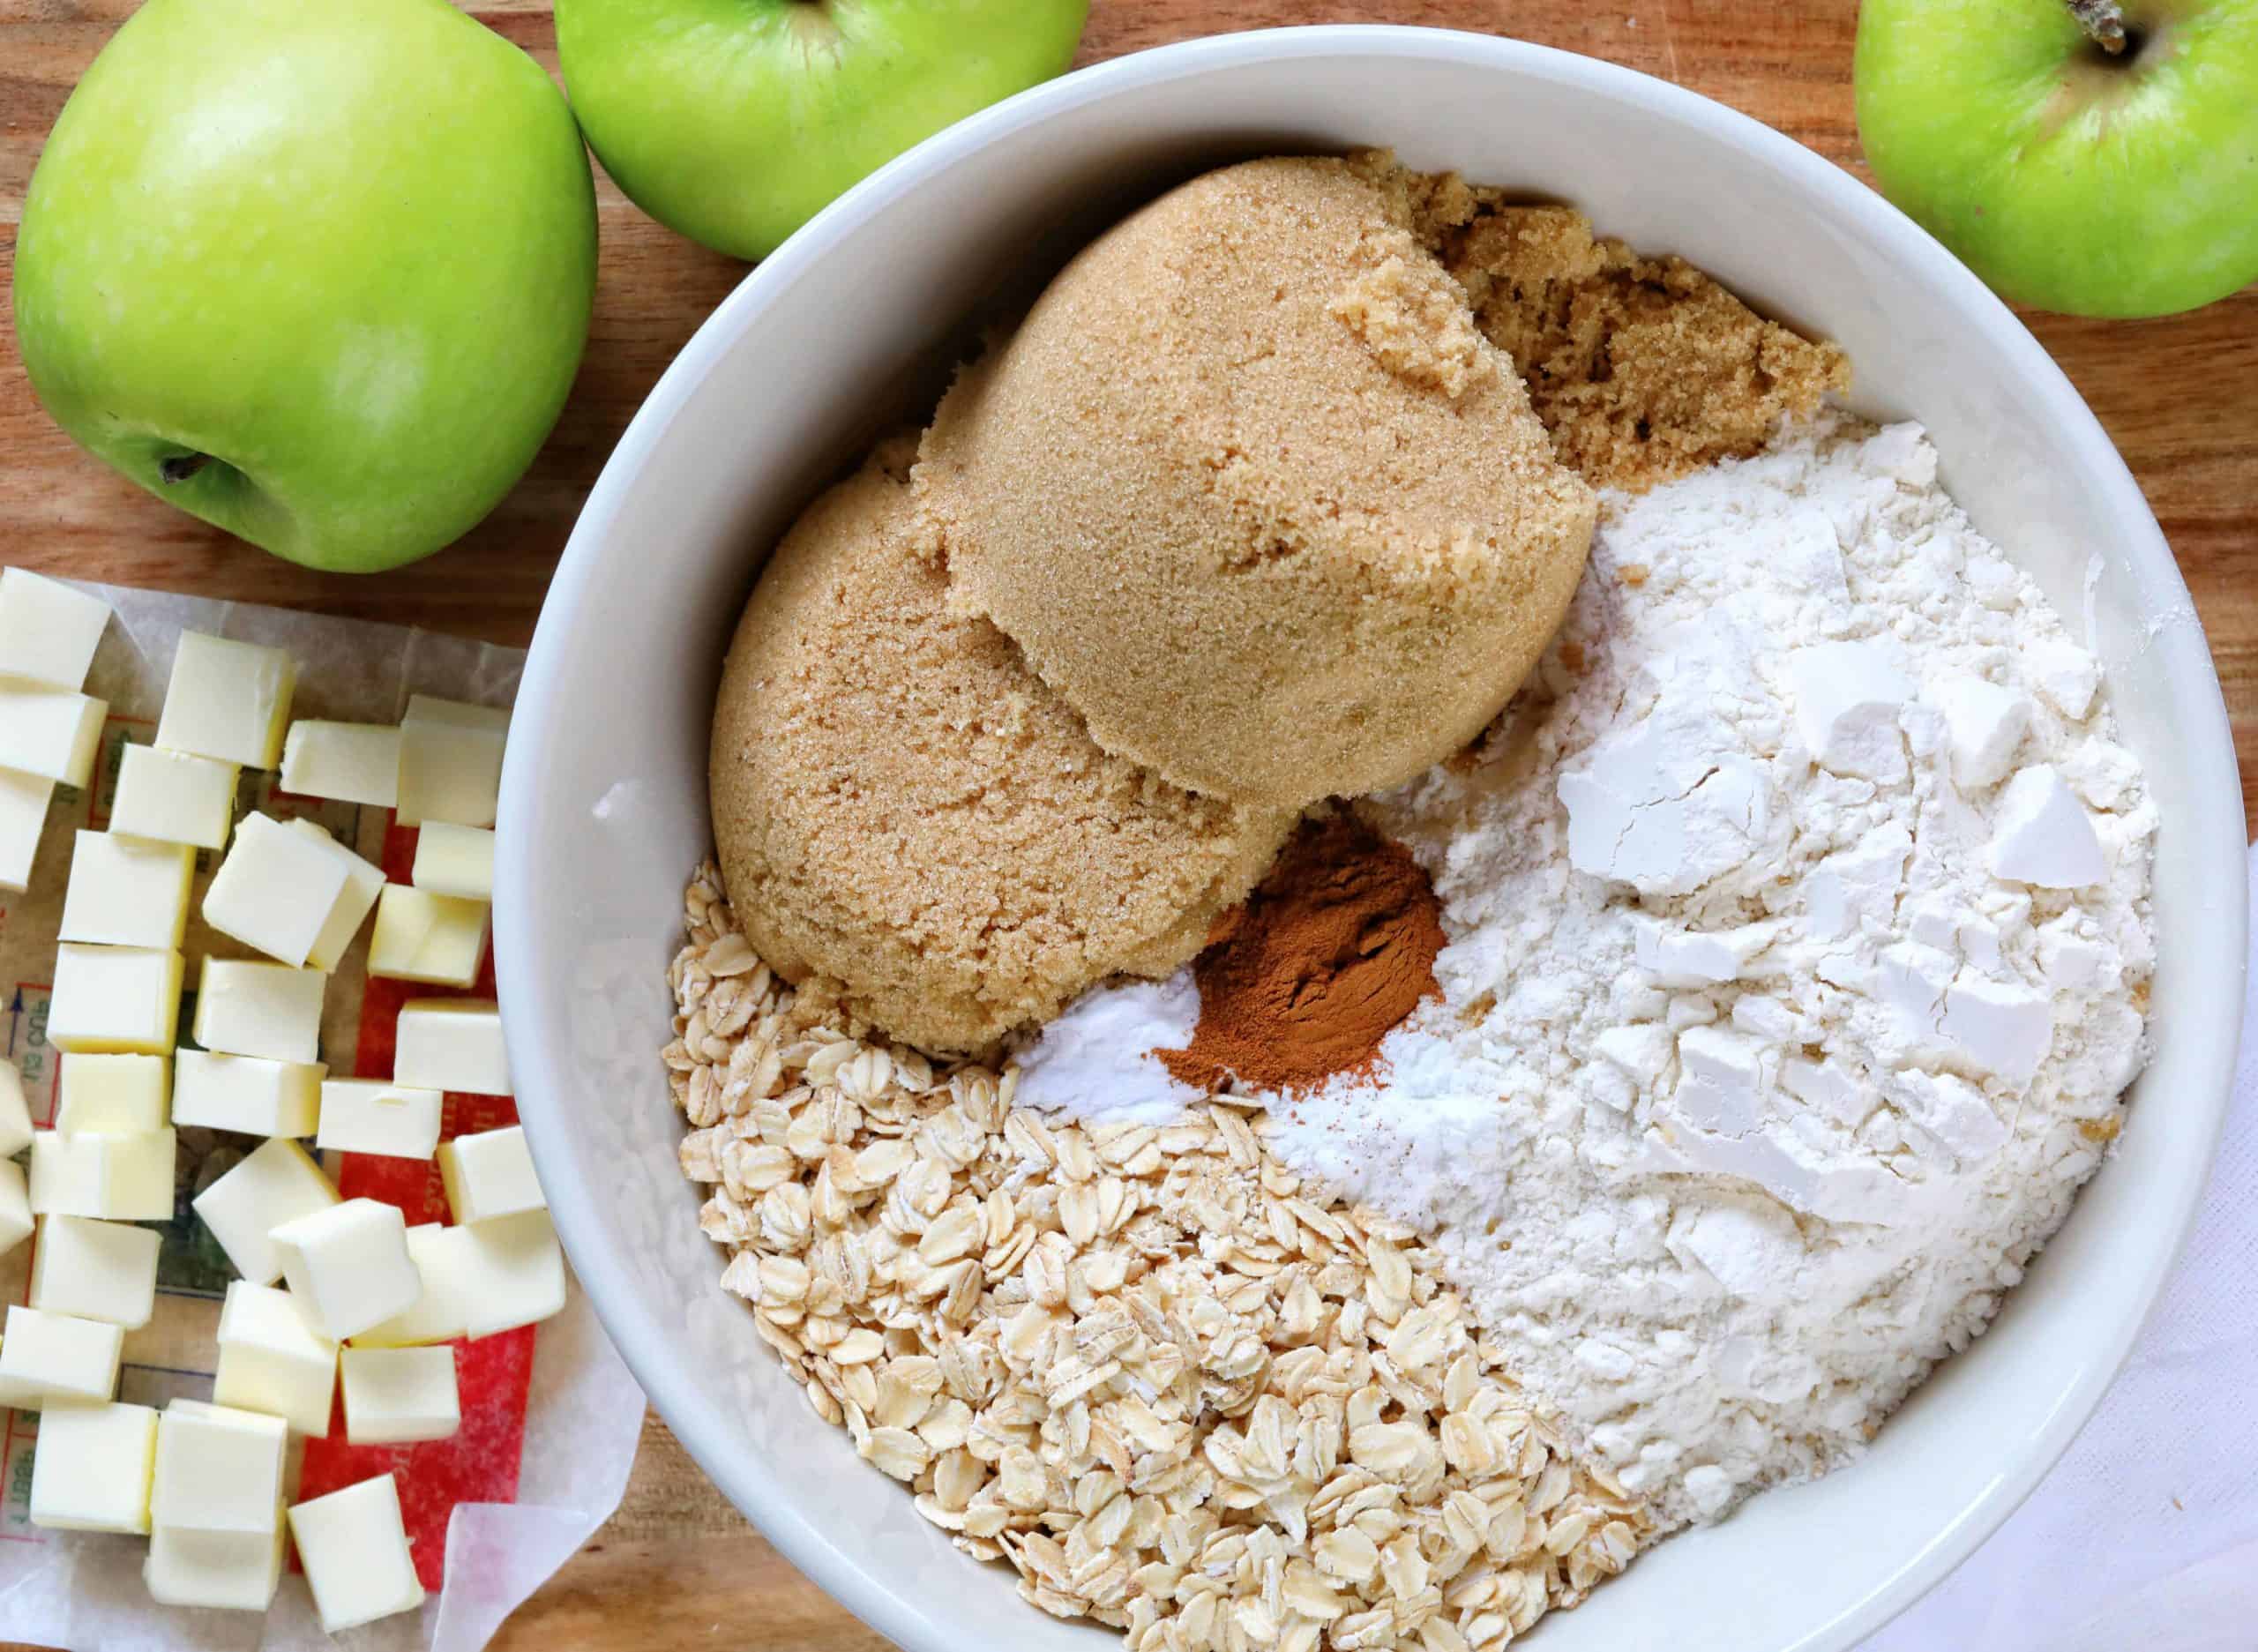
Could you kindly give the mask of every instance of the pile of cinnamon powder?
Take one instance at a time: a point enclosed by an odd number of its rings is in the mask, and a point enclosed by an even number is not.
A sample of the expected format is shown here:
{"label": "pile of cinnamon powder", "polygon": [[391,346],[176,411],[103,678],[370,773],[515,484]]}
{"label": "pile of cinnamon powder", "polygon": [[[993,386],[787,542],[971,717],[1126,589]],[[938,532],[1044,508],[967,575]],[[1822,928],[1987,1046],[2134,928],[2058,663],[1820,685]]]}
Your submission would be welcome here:
{"label": "pile of cinnamon powder", "polygon": [[1222,1088],[1235,1078],[1241,1089],[1305,1093],[1341,1074],[1367,1074],[1379,1064],[1380,1041],[1423,1000],[1439,991],[1432,966],[1444,941],[1438,901],[1424,872],[1404,847],[1378,835],[1348,811],[1303,824],[1245,903],[1220,920],[1193,966],[1200,1007],[1189,1048],[1158,1052],[1172,1078],[1206,1092]]}

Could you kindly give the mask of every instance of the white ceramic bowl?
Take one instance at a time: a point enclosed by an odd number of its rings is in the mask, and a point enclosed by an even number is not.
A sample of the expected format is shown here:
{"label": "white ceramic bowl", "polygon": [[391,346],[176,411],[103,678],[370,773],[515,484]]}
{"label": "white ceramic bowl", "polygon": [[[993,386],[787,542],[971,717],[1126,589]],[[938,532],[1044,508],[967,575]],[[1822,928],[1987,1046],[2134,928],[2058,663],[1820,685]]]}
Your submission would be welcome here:
{"label": "white ceramic bowl", "polygon": [[1660,1646],[1696,1652],[1848,1648],[1936,1581],[2008,1514],[2070,1440],[2124,1356],[2191,1219],[2225,1106],[2244,962],[2243,812],[2221,696],[2186,588],[2134,481],[2070,385],[2012,315],[1940,248],[1858,182],[1785,138],[1686,91],[1601,63],[1506,41],[1414,30],[1329,28],[1209,39],[1106,64],[1040,88],[946,131],[854,190],[751,276],[695,336],[637,415],[591,496],[548,596],[521,691],[505,781],[496,924],[506,1024],[521,1108],[566,1248],[614,1339],[689,1452],[786,1555],[862,1618],[914,1652],[997,1643],[1043,1652],[1102,1646],[1101,1631],[1058,1625],[1017,1603],[1006,1575],[964,1559],[810,1409],[715,1282],[722,1259],[698,1232],[657,1052],[669,1034],[663,968],[678,942],[680,886],[709,842],[705,775],[708,712],[725,639],[766,547],[880,422],[901,411],[962,318],[1056,251],[1030,252],[1063,222],[1086,232],[1189,170],[1252,153],[1392,144],[1408,161],[1569,201],[1636,246],[1679,251],[1769,312],[1848,348],[1862,410],[1925,422],[1952,492],[2090,637],[2163,813],[2154,905],[2162,946],[2153,998],[2155,1050],[2122,1144],[1986,1337],[1922,1389],[1860,1464],[1815,1484],[1761,1497],[1723,1525],[1672,1540],[1537,1636],[1548,1652]]}

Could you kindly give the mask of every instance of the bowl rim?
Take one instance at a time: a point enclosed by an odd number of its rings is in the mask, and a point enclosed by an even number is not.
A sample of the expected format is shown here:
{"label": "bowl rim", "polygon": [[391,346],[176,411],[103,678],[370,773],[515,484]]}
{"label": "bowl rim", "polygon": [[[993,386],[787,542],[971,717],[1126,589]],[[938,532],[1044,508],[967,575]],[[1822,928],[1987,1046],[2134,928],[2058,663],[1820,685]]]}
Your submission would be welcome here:
{"label": "bowl rim", "polygon": [[[746,275],[695,332],[639,406],[588,495],[551,579],[520,683],[519,727],[503,776],[494,927],[500,996],[520,1110],[564,1248],[600,1319],[654,1406],[700,1468],[788,1560],[866,1625],[914,1652],[946,1652],[948,1644],[908,1597],[808,1522],[799,1496],[752,1454],[722,1451],[703,1417],[707,1408],[662,1351],[668,1341],[622,1260],[591,1239],[593,1196],[544,1127],[565,1084],[562,1050],[518,961],[534,959],[535,871],[508,822],[535,811],[540,779],[533,752],[562,663],[558,636],[599,561],[632,482],[697,388],[779,293],[819,272],[829,251],[852,230],[961,160],[1015,132],[1140,87],[1260,62],[1345,56],[1443,61],[1491,69],[1602,95],[1698,128],[1827,198],[1874,241],[1970,306],[2045,397],[2068,442],[2063,461],[2082,465],[2148,528],[2126,551],[2136,561],[2157,562],[2187,602],[2176,563],[2132,474],[2075,386],[2019,318],[1947,249],[1865,183],[1797,140],[1717,101],[1636,70],[1560,49],[1469,32],[1395,25],[1322,25],[1220,34],[1149,49],[1089,65],[1012,97],[930,138],[853,186]],[[2103,1342],[2023,1457],[1899,1572],[1828,1625],[1824,1645],[1850,1648],[1911,1605],[1978,1549],[2043,1480],[2089,1418],[2127,1358],[2193,1228],[2208,1176],[2179,1189],[2168,1245],[2156,1252],[2137,1293],[2142,1307]],[[2231,1030],[2209,1050],[2202,1096],[2209,1113],[2179,1121],[2202,1132],[2202,1164],[2212,1163],[2225,1120],[2237,1042]],[[2181,707],[2193,743],[2233,757],[2224,697],[2198,628],[2198,692]],[[2219,854],[2228,824],[2217,809],[2192,815],[2189,852]],[[2247,928],[2243,901],[2232,902],[2231,926]],[[2236,836],[2234,870],[2240,878],[2245,836]]]}

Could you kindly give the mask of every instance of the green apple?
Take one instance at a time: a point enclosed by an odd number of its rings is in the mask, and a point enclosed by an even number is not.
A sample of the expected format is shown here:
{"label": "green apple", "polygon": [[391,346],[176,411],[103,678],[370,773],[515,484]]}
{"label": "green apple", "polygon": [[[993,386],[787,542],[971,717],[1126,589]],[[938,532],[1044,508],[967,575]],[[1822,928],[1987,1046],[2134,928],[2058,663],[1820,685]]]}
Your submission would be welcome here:
{"label": "green apple", "polygon": [[574,109],[595,153],[625,193],[654,219],[706,245],[744,258],[763,258],[820,209],[871,171],[950,123],[1063,71],[1070,61],[1088,12],[1087,0],[556,0],[559,60]]}
{"label": "green apple", "polygon": [[587,158],[563,96],[527,54],[441,0],[149,0],[108,43],[64,108],[29,186],[18,242],[13,300],[22,355],[39,399],[75,440],[153,493],[280,556],[328,570],[373,572],[432,553],[477,523],[526,470],[555,421],[576,372],[590,319],[595,260],[594,193]]}
{"label": "green apple", "polygon": [[2177,312],[2211,302],[2258,278],[2258,0],[1863,0],[1854,54],[1857,119],[1866,155],[1886,194],[1948,246],[2006,298],[2041,308],[2095,316],[2136,317]]}

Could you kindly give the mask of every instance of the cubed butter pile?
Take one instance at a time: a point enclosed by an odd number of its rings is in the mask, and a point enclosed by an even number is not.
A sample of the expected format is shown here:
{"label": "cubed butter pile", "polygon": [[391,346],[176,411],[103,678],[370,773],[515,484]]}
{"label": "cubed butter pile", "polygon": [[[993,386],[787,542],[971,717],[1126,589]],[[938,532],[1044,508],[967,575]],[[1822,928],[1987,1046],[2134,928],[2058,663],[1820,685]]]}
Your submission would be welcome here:
{"label": "cubed butter pile", "polygon": [[107,604],[69,586],[15,568],[0,569],[0,889],[26,889],[55,786],[83,787],[89,777],[107,714],[107,705],[82,692],[109,614]]}
{"label": "cubed butter pile", "polygon": [[[512,1093],[497,1006],[489,1000],[415,998],[400,1012],[392,1079],[332,1079],[319,1055],[325,983],[373,913],[368,974],[460,989],[477,980],[485,952],[506,713],[419,695],[397,727],[289,719],[297,669],[282,650],[190,632],[181,638],[153,746],[123,745],[108,831],[75,833],[53,977],[47,1037],[63,1055],[53,1128],[35,1130],[17,1069],[0,1061],[0,1252],[37,1235],[28,1303],[8,1307],[0,1340],[0,1403],[41,1410],[29,1512],[42,1527],[146,1536],[147,1588],[165,1604],[260,1611],[271,1602],[294,1539],[325,1628],[333,1633],[422,1603],[391,1476],[287,1506],[289,1438],[328,1435],[340,1394],[347,1439],[372,1446],[445,1439],[460,1425],[453,1342],[536,1323],[564,1305],[564,1265],[521,1131],[515,1126],[441,1140],[445,1092]],[[88,784],[108,709],[82,691],[110,610],[68,584],[0,569],[0,888],[26,888],[55,787]],[[161,1410],[116,1400],[125,1335],[153,1318],[161,1234],[139,1224],[174,1217],[176,1125],[265,1138],[192,1201],[236,1270],[220,1316],[213,1403],[176,1399]],[[399,885],[311,821],[236,812],[240,771],[279,766],[283,793],[388,808],[420,832],[411,884]],[[340,1193],[302,1140],[318,1148],[437,1161],[453,1222],[408,1227],[396,1207]],[[197,852],[221,856],[199,909],[208,927],[260,957],[198,960],[193,1049],[176,1047]]]}

